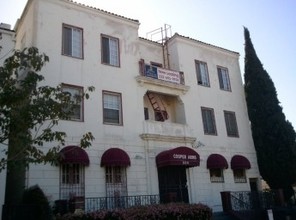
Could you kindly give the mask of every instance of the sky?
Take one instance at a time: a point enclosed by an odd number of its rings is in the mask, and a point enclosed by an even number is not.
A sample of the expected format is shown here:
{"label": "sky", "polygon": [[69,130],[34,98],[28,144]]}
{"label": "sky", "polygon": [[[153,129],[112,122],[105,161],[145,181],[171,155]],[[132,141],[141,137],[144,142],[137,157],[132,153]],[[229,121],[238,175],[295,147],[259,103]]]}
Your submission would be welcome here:
{"label": "sky", "polygon": [[[240,64],[242,79],[244,74],[244,42],[243,27],[247,27],[250,32],[251,39],[257,54],[264,67],[274,82],[283,111],[287,118],[296,130],[296,29],[296,0],[148,0],[77,0],[75,1],[133,19],[139,20],[140,24],[139,33],[140,37],[151,38],[147,33],[162,27],[166,24],[170,26],[172,34],[176,33],[188,37],[240,53]],[[21,15],[27,0],[0,0],[0,22],[11,24],[13,28],[16,22]]]}

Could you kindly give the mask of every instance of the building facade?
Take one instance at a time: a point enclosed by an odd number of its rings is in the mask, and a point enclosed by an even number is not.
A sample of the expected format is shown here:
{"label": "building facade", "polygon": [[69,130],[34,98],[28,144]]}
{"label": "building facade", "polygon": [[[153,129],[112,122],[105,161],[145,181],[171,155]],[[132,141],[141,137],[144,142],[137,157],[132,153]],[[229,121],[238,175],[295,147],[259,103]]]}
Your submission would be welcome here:
{"label": "building facade", "polygon": [[13,51],[15,47],[15,33],[12,29],[11,31],[11,25],[9,24],[4,23],[0,23],[0,65],[2,66],[6,58],[7,58],[12,55]]}
{"label": "building facade", "polygon": [[[238,58],[238,53],[177,34],[158,42],[138,37],[139,21],[66,0],[29,0],[15,28],[17,49],[33,46],[49,56],[50,61],[42,70],[46,85],[55,86],[62,84],[63,90],[72,94],[80,93],[89,86],[94,86],[95,90],[88,100],[84,100],[76,106],[71,120],[60,122],[57,129],[67,131],[66,146],[61,149],[62,160],[58,166],[46,165],[31,165],[27,172],[27,186],[39,185],[51,201],[62,200],[96,198],[100,197],[119,198],[130,196],[157,195],[160,202],[171,202],[204,203],[216,211],[222,211],[221,191],[247,191],[260,189],[260,177],[247,112]],[[79,147],[79,141],[82,135],[90,130],[95,138],[91,147],[84,150]],[[110,199],[108,206],[112,208],[119,206]],[[88,211],[92,210],[86,202],[82,205]],[[45,144],[43,151],[48,150]]]}
{"label": "building facade", "polygon": [[[2,66],[6,58],[10,57],[13,53],[13,51],[15,48],[15,32],[11,29],[11,25],[4,23],[0,23],[0,66]],[[6,172],[7,171],[4,170],[0,171],[0,204],[3,204],[4,202],[5,186]],[[0,144],[0,158],[4,158],[5,156],[4,151],[6,147],[6,145],[4,145]],[[2,205],[0,205],[0,213],[2,213]]]}

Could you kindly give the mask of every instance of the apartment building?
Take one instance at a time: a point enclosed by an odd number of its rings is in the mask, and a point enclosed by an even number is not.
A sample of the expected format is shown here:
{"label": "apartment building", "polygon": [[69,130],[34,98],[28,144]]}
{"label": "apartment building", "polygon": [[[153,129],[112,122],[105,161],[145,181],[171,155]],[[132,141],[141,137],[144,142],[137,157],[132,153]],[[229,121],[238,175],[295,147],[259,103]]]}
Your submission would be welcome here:
{"label": "apartment building", "polygon": [[[57,129],[67,131],[66,146],[61,149],[62,160],[58,166],[46,165],[31,165],[27,172],[27,187],[38,184],[52,202],[80,199],[86,211],[92,211],[89,198],[118,198],[137,197],[139,202],[145,197],[154,198],[148,202],[170,202],[203,203],[209,206],[215,211],[222,211],[222,205],[220,193],[224,191],[247,191],[260,189],[260,176],[248,118],[239,63],[239,53],[177,34],[163,38],[161,42],[141,38],[138,34],[139,21],[67,0],[29,0],[15,28],[17,49],[34,46],[49,56],[50,61],[42,70],[46,85],[55,86],[61,84],[64,90],[72,94],[80,94],[87,86],[94,86],[95,90],[88,100],[84,100],[76,106],[76,111],[69,121],[60,121]],[[81,135],[89,131],[96,137],[90,148],[84,149],[78,148]],[[127,200],[108,200],[106,207],[110,208],[124,205]],[[43,151],[47,150],[49,145],[45,145]]]}
{"label": "apartment building", "polygon": [[[10,57],[13,53],[13,51],[15,48],[15,32],[11,29],[11,25],[4,23],[0,23],[0,66],[2,66],[6,58]],[[1,170],[0,175],[0,204],[4,203],[5,186],[6,172]],[[3,151],[6,147],[5,145],[0,144],[0,158],[6,157]],[[0,205],[0,214],[2,209],[2,205]]]}
{"label": "apartment building", "polygon": [[12,29],[11,31],[11,25],[9,24],[4,23],[0,23],[0,65],[2,66],[3,62],[4,64],[5,59],[12,55],[13,51],[15,47],[15,43],[14,36],[15,38],[15,33]]}

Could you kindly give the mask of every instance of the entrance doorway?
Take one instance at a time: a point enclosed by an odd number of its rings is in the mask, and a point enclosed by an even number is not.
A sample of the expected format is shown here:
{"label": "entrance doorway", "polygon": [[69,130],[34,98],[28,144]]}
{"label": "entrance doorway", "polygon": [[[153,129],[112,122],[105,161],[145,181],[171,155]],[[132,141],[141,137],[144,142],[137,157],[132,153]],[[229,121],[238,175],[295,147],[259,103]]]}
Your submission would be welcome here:
{"label": "entrance doorway", "polygon": [[166,167],[162,167],[158,168],[159,190],[160,198],[160,202],[163,203],[176,202],[180,202],[189,203],[187,184],[186,169],[186,167],[182,166],[164,166]]}
{"label": "entrance doorway", "polygon": [[250,190],[251,190],[250,194],[251,206],[252,209],[256,209],[256,208],[260,207],[260,200],[258,190],[258,183],[257,185],[258,179],[256,178],[249,178]]}
{"label": "entrance doorway", "polygon": [[249,180],[250,188],[251,192],[257,192],[258,190],[258,183],[257,185],[258,179],[256,178],[249,178]]}

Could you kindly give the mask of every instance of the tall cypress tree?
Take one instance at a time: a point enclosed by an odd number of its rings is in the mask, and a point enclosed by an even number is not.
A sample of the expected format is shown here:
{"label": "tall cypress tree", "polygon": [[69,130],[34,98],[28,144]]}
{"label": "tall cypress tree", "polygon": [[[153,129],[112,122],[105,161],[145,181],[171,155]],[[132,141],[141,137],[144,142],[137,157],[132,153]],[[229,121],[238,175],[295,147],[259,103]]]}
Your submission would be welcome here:
{"label": "tall cypress tree", "polygon": [[296,181],[296,146],[295,142],[296,138],[296,134],[290,122],[286,120],[278,99],[276,89],[272,80],[264,68],[257,55],[250,38],[250,34],[247,28],[244,28],[245,46],[245,71],[244,75],[245,85],[245,91],[249,117],[251,122],[252,134],[257,155],[259,170],[262,177],[272,189],[284,189],[287,197],[291,191],[291,187]]}

